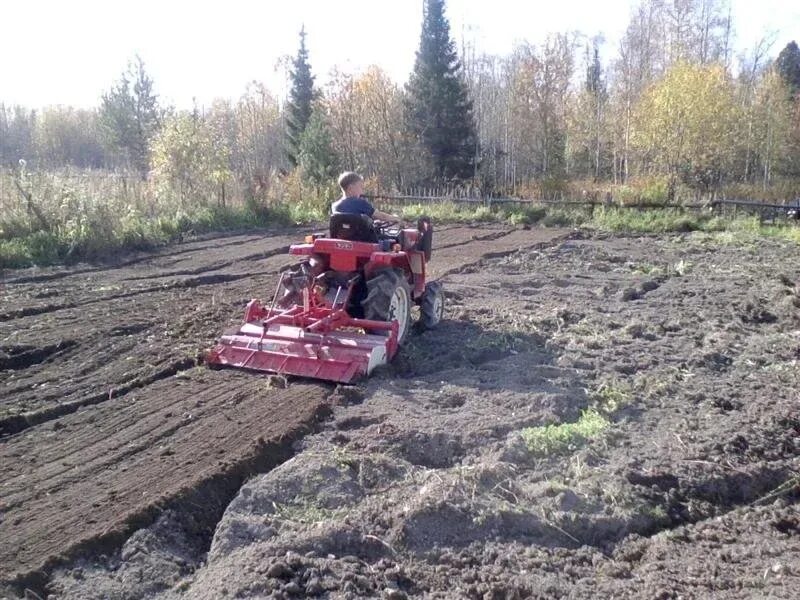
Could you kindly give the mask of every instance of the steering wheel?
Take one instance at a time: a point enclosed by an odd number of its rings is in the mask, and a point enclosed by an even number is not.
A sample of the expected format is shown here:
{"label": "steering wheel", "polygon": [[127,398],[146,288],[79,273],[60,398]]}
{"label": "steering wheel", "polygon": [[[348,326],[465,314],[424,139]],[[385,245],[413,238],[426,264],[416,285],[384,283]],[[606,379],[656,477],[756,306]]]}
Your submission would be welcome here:
{"label": "steering wheel", "polygon": [[381,221],[377,220],[373,222],[375,229],[381,232],[386,232],[394,228],[398,232],[402,227],[400,221]]}

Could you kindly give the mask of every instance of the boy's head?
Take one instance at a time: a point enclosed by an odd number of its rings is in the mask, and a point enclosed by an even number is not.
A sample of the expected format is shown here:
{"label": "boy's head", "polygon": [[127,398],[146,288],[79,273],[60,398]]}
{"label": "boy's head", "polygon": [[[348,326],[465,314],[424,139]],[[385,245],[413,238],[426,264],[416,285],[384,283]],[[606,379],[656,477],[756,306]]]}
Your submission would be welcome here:
{"label": "boy's head", "polygon": [[346,197],[360,197],[363,193],[363,178],[358,174],[354,172],[343,172],[338,179],[338,183]]}

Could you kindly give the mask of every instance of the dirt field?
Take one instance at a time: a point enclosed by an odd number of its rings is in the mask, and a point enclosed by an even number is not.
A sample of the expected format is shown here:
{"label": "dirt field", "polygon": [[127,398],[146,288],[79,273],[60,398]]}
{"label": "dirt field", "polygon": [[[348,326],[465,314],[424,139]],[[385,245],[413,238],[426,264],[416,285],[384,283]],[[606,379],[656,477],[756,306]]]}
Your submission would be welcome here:
{"label": "dirt field", "polygon": [[[391,366],[356,388],[196,367],[196,357],[224,327],[237,322],[250,295],[270,296],[292,236],[233,236],[183,245],[112,268],[80,268],[7,273],[0,303],[0,541],[0,577],[10,596],[29,590],[58,598],[385,597],[538,598],[796,598],[800,583],[800,300],[798,248],[776,242],[745,243],[696,235],[631,238],[586,237],[566,231],[452,227],[439,231],[432,266],[448,291],[448,317],[436,332],[417,333]],[[536,429],[547,424],[582,423],[588,414],[597,419],[590,435],[566,435],[571,429]]]}
{"label": "dirt field", "polygon": [[[231,371],[212,372],[196,367],[198,356],[227,325],[240,321],[243,304],[254,294],[270,297],[278,269],[289,263],[287,245],[298,238],[298,232],[284,236],[237,236],[181,245],[159,255],[138,257],[113,268],[54,269],[6,274],[0,306],[0,425],[2,462],[0,571],[4,580],[40,586],[50,565],[83,549],[112,548],[138,525],[149,523],[165,506],[183,506],[198,494],[204,505],[216,497],[197,519],[212,524],[245,478],[287,459],[293,442],[326,415],[333,386],[293,382],[289,389],[271,389],[269,379]],[[438,268],[442,273],[479,260],[490,252],[511,252],[522,244],[540,244],[564,235],[562,231],[518,232],[501,229],[460,227],[441,230],[437,236]]]}

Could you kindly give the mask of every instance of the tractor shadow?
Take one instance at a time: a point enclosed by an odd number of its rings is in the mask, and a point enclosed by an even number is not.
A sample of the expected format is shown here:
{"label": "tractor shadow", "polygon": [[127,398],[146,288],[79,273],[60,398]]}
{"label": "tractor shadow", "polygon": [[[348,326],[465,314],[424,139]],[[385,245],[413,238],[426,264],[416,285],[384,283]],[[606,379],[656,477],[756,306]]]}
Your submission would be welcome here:
{"label": "tractor shadow", "polygon": [[473,387],[500,389],[517,392],[526,392],[543,387],[552,389],[566,385],[582,390],[586,387],[586,379],[573,369],[565,369],[556,364],[557,355],[547,348],[545,336],[523,331],[488,328],[469,320],[444,319],[435,330],[423,331],[417,329],[411,333],[393,361],[375,372],[376,379],[409,380],[426,380],[467,385]]}
{"label": "tractor shadow", "polygon": [[[374,387],[382,387],[391,382],[393,390],[403,396],[418,393],[409,390],[423,384],[433,391],[448,386],[454,386],[467,390],[478,396],[507,393],[517,397],[526,396],[532,399],[546,396],[563,405],[563,409],[554,410],[562,420],[575,420],[587,407],[603,404],[603,399],[597,395],[600,383],[597,379],[597,372],[591,368],[576,368],[571,361],[564,362],[559,352],[550,345],[546,335],[513,330],[501,330],[484,327],[472,321],[453,319],[445,319],[432,331],[414,331],[408,338],[393,361],[375,371],[371,380]],[[618,406],[614,413],[615,418],[638,419],[642,410],[633,405]]]}
{"label": "tractor shadow", "polygon": [[434,330],[425,331],[416,325],[390,366],[394,376],[409,377],[420,377],[452,369],[479,367],[487,363],[498,361],[524,353],[547,354],[545,347],[546,338],[537,335],[521,332],[490,329],[467,320],[444,319]]}

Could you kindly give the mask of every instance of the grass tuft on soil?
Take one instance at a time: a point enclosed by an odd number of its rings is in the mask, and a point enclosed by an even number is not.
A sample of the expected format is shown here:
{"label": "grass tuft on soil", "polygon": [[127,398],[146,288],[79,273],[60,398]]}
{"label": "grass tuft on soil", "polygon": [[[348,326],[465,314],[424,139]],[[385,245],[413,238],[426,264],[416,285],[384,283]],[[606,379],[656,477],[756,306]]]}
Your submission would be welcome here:
{"label": "grass tuft on soil", "polygon": [[610,421],[598,411],[593,409],[586,409],[577,422],[526,428],[521,431],[522,438],[531,453],[538,456],[548,456],[572,451],[589,441],[597,438],[610,426]]}
{"label": "grass tuft on soil", "polygon": [[334,519],[342,515],[344,511],[340,509],[336,510],[321,507],[311,502],[303,502],[302,501],[292,504],[285,504],[275,505],[275,518],[280,521],[284,521],[303,524],[315,524]]}
{"label": "grass tuft on soil", "polygon": [[601,383],[597,386],[592,395],[599,411],[609,415],[629,405],[633,400],[630,387],[619,382],[613,381],[609,381]]}

